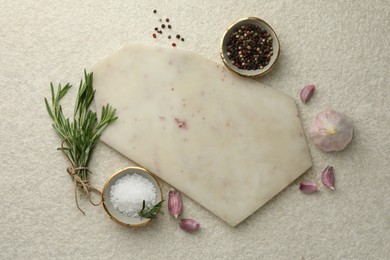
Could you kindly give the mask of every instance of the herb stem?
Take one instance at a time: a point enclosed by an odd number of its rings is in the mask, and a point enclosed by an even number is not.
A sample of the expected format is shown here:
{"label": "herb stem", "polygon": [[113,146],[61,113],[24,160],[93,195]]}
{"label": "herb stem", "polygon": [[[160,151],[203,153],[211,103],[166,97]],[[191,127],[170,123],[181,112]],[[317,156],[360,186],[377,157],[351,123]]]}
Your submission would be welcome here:
{"label": "herb stem", "polygon": [[146,208],[145,201],[144,199],[143,201],[142,207],[141,211],[137,214],[142,218],[146,218],[154,220],[155,219],[156,219],[158,214],[160,213],[162,214],[164,213],[160,212],[162,204],[164,200],[161,201],[155,205],[151,208]]}

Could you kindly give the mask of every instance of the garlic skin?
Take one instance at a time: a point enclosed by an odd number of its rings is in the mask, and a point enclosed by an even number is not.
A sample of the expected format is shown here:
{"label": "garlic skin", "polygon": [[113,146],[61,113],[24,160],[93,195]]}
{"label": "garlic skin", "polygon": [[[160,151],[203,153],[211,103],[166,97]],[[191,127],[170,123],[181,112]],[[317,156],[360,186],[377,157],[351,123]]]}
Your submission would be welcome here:
{"label": "garlic skin", "polygon": [[326,152],[335,151],[339,151],[343,150],[352,139],[353,135],[353,124],[351,120],[342,113],[336,111],[332,109],[328,109],[318,114],[313,121],[309,131],[310,136],[317,147]]}
{"label": "garlic skin", "polygon": [[314,181],[301,181],[299,184],[299,190],[300,188],[301,192],[306,193],[308,194],[317,192],[319,191],[319,187],[317,185]]}
{"label": "garlic skin", "polygon": [[172,215],[176,218],[181,214],[183,205],[182,202],[180,194],[175,190],[170,190],[168,194],[168,209],[171,215]]}
{"label": "garlic skin", "polygon": [[180,228],[187,232],[193,232],[197,231],[200,227],[200,223],[192,219],[181,219],[181,222],[179,224]]}
{"label": "garlic skin", "polygon": [[334,170],[332,166],[327,166],[323,171],[321,177],[322,183],[327,187],[332,190],[335,190],[334,185]]}

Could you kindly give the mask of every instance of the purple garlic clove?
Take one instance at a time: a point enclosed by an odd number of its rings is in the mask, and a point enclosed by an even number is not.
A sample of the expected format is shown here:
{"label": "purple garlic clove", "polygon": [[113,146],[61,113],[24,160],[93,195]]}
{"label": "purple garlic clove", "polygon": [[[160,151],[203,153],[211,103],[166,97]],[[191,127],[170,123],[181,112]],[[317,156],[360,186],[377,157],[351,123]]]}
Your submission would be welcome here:
{"label": "purple garlic clove", "polygon": [[183,207],[181,197],[179,193],[175,190],[170,190],[168,194],[168,209],[170,213],[171,214],[176,218],[181,214],[182,208]]}
{"label": "purple garlic clove", "polygon": [[319,189],[317,185],[314,181],[301,181],[299,184],[299,189],[304,193],[315,193],[315,192],[319,191]]}
{"label": "purple garlic clove", "polygon": [[332,166],[327,166],[322,173],[321,178],[324,185],[329,188],[333,190],[334,190],[334,170]]}
{"label": "purple garlic clove", "polygon": [[303,103],[307,103],[311,98],[313,95],[315,90],[315,86],[313,85],[306,85],[300,92],[300,99],[301,99]]}
{"label": "purple garlic clove", "polygon": [[330,109],[322,112],[317,115],[314,120],[310,128],[309,134],[313,141],[313,142],[317,147],[326,152],[335,151],[339,151],[343,150],[352,139],[353,135],[353,124],[351,120],[343,114],[334,110]]}
{"label": "purple garlic clove", "polygon": [[182,229],[187,232],[193,232],[197,231],[200,227],[200,223],[192,219],[181,219],[181,222],[179,224],[181,228]]}

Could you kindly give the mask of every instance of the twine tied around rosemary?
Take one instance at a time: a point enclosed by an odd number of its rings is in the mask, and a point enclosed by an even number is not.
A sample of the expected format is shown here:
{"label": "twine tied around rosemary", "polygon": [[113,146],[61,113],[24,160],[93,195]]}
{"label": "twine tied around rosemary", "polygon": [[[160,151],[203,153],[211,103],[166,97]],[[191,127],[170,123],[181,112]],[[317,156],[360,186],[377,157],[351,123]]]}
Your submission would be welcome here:
{"label": "twine tied around rosemary", "polygon": [[[78,175],[78,171],[81,170],[86,170],[87,172],[92,174],[92,172],[86,167],[77,167],[77,165],[74,165],[70,159],[66,156],[71,165],[71,166],[66,168],[68,173],[72,178],[74,182],[75,200],[77,208],[85,215],[85,213],[80,207],[78,201],[78,187],[82,187],[82,188],[84,192],[87,196],[91,204],[95,206],[99,206],[102,202],[102,200],[101,195],[102,195],[101,191],[89,184],[89,180],[84,180]],[[98,203],[93,202],[91,196],[91,192],[93,192],[99,195],[100,199]],[[64,142],[68,139],[64,139],[61,144],[61,151],[66,155],[65,151],[64,150]]]}
{"label": "twine tied around rosemary", "polygon": [[[67,169],[67,171],[74,181],[75,197],[77,207],[85,216],[85,212],[80,207],[78,201],[78,188],[80,187],[88,197],[92,205],[97,206],[102,203],[101,192],[96,188],[89,184],[88,176],[90,172],[87,167],[89,159],[95,146],[106,127],[117,119],[115,115],[116,111],[108,104],[101,108],[100,118],[97,117],[97,113],[89,109],[94,99],[95,90],[93,88],[93,73],[88,73],[84,69],[84,81],[81,79],[76,99],[73,115],[69,118],[64,115],[60,102],[72,86],[68,83],[64,86],[59,84],[56,92],[53,83],[50,83],[51,95],[51,105],[46,97],[44,100],[47,111],[53,122],[52,126],[62,141],[61,147],[57,149],[62,151],[69,161],[70,165]],[[100,203],[93,202],[91,198],[91,192],[100,195]]]}

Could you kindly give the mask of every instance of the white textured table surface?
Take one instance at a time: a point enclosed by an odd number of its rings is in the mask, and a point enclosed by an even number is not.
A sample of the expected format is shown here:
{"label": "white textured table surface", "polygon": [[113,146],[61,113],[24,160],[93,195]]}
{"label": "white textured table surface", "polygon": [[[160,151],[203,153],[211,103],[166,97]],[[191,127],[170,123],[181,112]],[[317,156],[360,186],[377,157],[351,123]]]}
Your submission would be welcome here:
{"label": "white textured table surface", "polygon": [[[390,243],[390,140],[390,88],[389,79],[390,53],[389,49],[390,7],[389,1],[275,1],[185,1],[114,1],[20,1],[0,0],[0,154],[1,162],[0,259],[55,258],[152,259],[390,259],[390,254],[385,245]],[[49,81],[78,84],[83,68],[89,69],[100,59],[126,44],[139,43],[169,46],[168,38],[154,40],[151,36],[160,16],[170,18],[175,32],[186,38],[177,48],[194,51],[221,64],[218,52],[220,38],[226,27],[239,18],[247,16],[258,16],[270,23],[278,34],[281,44],[281,57],[275,69],[259,81],[296,98],[306,132],[314,115],[328,107],[343,111],[353,119],[356,128],[353,142],[342,153],[323,153],[308,142],[315,166],[299,179],[314,179],[320,183],[320,172],[328,164],[333,165],[336,172],[336,192],[323,189],[317,195],[300,194],[296,181],[236,228],[232,228],[189,198],[183,197],[185,209],[184,216],[197,219],[203,226],[199,233],[190,235],[180,230],[175,220],[166,213],[156,222],[142,229],[127,229],[116,224],[108,218],[101,207],[95,208],[81,198],[81,205],[88,215],[84,216],[74,206],[73,186],[66,171],[67,161],[56,149],[59,143],[44,107],[43,98],[49,96]],[[104,144],[99,144],[91,161],[92,183],[101,189],[106,179],[115,171],[132,163]],[[308,105],[302,105],[296,97],[300,89],[306,83],[317,84],[317,92]],[[75,87],[63,102],[69,113],[76,91]],[[163,193],[171,188],[163,183]],[[160,15],[153,15],[152,9],[157,9]]]}

